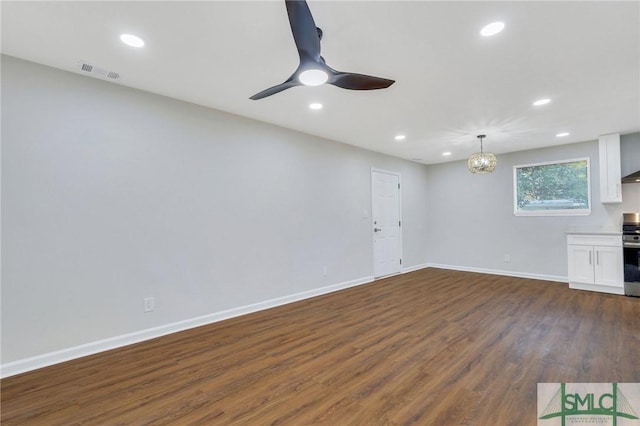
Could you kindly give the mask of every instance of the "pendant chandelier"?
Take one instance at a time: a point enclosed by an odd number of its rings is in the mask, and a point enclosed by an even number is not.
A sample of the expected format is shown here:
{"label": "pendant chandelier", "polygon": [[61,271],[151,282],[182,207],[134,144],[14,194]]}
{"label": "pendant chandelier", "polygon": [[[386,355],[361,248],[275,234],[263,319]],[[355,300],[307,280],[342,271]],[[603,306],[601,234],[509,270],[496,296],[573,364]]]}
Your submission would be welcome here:
{"label": "pendant chandelier", "polygon": [[469,171],[475,174],[478,173],[490,173],[494,171],[496,167],[497,163],[496,156],[492,153],[484,153],[483,150],[482,140],[487,136],[484,135],[478,135],[477,138],[480,139],[480,145],[481,149],[480,152],[471,155],[468,160],[468,165]]}

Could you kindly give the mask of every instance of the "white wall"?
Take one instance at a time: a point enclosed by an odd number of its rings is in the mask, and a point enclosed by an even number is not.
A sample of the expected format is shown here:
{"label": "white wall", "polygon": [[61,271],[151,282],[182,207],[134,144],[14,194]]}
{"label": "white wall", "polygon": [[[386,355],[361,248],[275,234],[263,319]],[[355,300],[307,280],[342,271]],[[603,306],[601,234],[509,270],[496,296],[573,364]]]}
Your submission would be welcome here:
{"label": "white wall", "polygon": [[[402,173],[403,253],[405,270],[431,264],[556,279],[567,278],[566,230],[571,227],[619,227],[622,211],[640,211],[640,184],[623,185],[624,204],[603,206],[599,201],[597,141],[499,155],[497,172],[489,175],[471,175],[463,162],[423,166],[259,122],[8,57],[2,57],[2,290],[2,364],[16,372],[165,332],[372,279],[371,224],[363,212],[370,209],[370,167]],[[515,217],[512,212],[512,165],[590,156],[593,214],[581,217]],[[157,310],[143,314],[142,299],[154,295]],[[502,261],[505,254],[512,256],[510,264]]]}
{"label": "white wall", "polygon": [[626,184],[622,184],[622,191],[623,201],[622,208],[624,213],[635,213],[640,212],[640,183],[628,183]]}
{"label": "white wall", "polygon": [[[370,169],[374,167],[402,173],[403,249],[405,269],[427,263],[427,167],[236,116],[4,56],[2,62],[2,360],[4,364],[188,320],[345,283],[357,283],[372,279],[371,221],[363,212],[370,209]],[[143,297],[155,296],[155,312],[143,314]]]}
{"label": "white wall", "polygon": [[[556,280],[566,280],[567,272],[566,231],[572,227],[585,228],[613,228],[620,229],[623,210],[640,211],[636,207],[639,185],[623,185],[623,199],[629,200],[622,204],[603,205],[600,201],[599,184],[598,142],[587,142],[512,153],[498,156],[498,167],[494,173],[485,175],[474,175],[467,171],[466,162],[454,162],[431,166],[428,172],[429,187],[428,192],[432,206],[429,210],[429,239],[436,244],[429,244],[429,263],[473,270],[490,270],[525,276],[529,275]],[[516,217],[513,213],[513,166],[532,163],[579,158],[590,157],[591,171],[592,213],[587,216],[549,217]],[[504,255],[510,255],[511,263],[504,262]]]}

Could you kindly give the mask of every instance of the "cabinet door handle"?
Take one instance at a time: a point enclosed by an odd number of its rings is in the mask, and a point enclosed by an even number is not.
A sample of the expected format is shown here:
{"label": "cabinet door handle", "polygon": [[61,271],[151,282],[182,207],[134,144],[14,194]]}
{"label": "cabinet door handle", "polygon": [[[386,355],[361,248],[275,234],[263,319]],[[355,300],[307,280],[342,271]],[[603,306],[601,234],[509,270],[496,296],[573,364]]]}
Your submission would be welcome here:
{"label": "cabinet door handle", "polygon": [[596,251],[596,265],[599,265],[599,251]]}
{"label": "cabinet door handle", "polygon": [[592,262],[592,253],[593,252],[589,251],[589,263],[591,266]]}

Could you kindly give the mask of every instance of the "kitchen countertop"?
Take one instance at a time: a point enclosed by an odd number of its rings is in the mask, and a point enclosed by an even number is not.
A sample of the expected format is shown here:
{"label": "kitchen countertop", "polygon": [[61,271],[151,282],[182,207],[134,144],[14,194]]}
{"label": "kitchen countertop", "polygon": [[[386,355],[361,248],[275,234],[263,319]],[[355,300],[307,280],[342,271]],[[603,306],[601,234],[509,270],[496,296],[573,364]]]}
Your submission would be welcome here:
{"label": "kitchen countertop", "polygon": [[566,229],[565,234],[577,234],[600,235],[622,235],[622,231],[613,227],[574,227]]}

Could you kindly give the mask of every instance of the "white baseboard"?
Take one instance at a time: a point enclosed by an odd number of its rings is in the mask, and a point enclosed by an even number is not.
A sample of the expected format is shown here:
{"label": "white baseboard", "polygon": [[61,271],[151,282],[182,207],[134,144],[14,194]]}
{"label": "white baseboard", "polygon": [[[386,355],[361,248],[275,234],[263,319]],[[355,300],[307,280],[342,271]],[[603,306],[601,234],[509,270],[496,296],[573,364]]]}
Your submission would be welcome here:
{"label": "white baseboard", "polygon": [[602,285],[586,284],[582,283],[570,282],[569,284],[569,288],[574,289],[592,291],[606,293],[621,295],[624,295],[624,286],[617,287],[611,286]]}
{"label": "white baseboard", "polygon": [[499,270],[456,265],[452,265],[429,263],[427,266],[437,268],[469,272],[473,272],[497,275],[532,279],[565,283],[568,283],[568,277],[562,276],[529,273],[523,272]]}
{"label": "white baseboard", "polygon": [[4,378],[67,361],[159,337],[243,315],[271,308],[372,282],[374,280],[373,275],[328,286],[231,309],[135,332],[113,337],[28,358],[7,363],[0,365],[0,377]]}
{"label": "white baseboard", "polygon": [[[357,279],[290,295],[185,320],[101,340],[3,364],[0,365],[0,379],[67,361],[159,337],[243,315],[330,293],[375,281],[373,275]],[[463,266],[428,263],[404,268],[401,273],[407,273],[430,267],[445,269],[534,279],[567,283],[567,277],[506,271]]]}
{"label": "white baseboard", "polygon": [[430,265],[428,263],[424,263],[426,264],[423,264],[412,266],[405,268],[403,268],[401,272],[402,274],[412,272],[423,269],[428,268]]}

